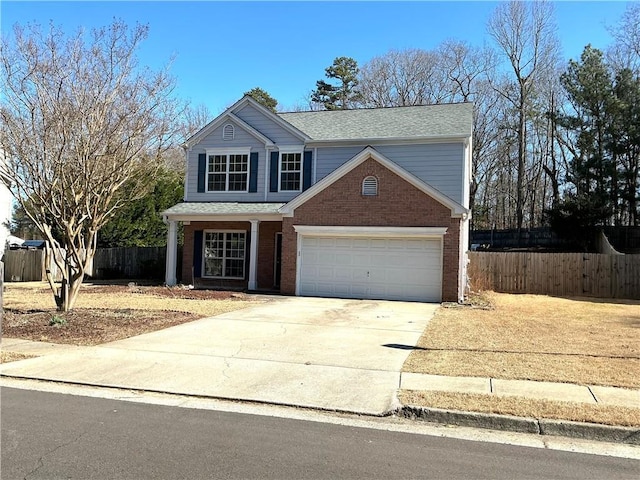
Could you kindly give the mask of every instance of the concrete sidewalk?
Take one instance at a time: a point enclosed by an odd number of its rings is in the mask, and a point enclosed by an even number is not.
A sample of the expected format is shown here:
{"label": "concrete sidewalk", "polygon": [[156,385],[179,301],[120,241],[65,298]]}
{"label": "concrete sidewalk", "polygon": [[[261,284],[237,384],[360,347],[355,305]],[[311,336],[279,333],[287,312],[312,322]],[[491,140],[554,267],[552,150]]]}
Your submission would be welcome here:
{"label": "concrete sidewalk", "polygon": [[531,399],[617,406],[640,408],[640,390],[614,387],[597,386],[550,382],[499,379],[472,377],[456,377],[411,373],[402,373],[400,388],[408,390],[427,391],[438,391],[523,397]]}
{"label": "concrete sidewalk", "polygon": [[[116,352],[101,347],[83,347],[30,341],[19,339],[3,338],[0,345],[2,351],[40,356],[68,354],[68,364],[80,359],[98,359],[105,364],[107,370],[118,370],[121,377],[130,377],[127,388],[132,388],[140,365],[150,363],[155,366],[153,375],[147,366],[144,376],[157,376],[167,383],[164,387],[158,383],[152,390],[170,393],[177,388],[188,394],[232,398],[234,393],[229,390],[235,389],[235,395],[242,393],[242,399],[280,403],[279,391],[263,392],[261,397],[257,397],[255,392],[238,390],[241,385],[228,385],[222,389],[220,384],[217,391],[206,389],[194,382],[189,383],[190,374],[177,383],[177,377],[167,377],[168,365],[177,362],[185,362],[185,369],[195,368],[200,373],[205,366],[200,360],[165,352],[161,356],[147,352],[148,358],[140,351],[135,355],[129,355],[121,350]],[[640,389],[548,382],[469,377],[456,377],[403,372],[400,376],[400,389],[423,391],[435,391],[514,396],[534,399],[640,408]],[[291,368],[290,375],[297,377],[301,386],[310,379],[320,387],[331,388],[332,376],[319,370],[315,371],[319,366],[309,365],[297,373]],[[28,378],[47,377],[45,372],[29,376],[27,368],[10,368],[22,365],[28,368],[29,360],[2,365],[0,369],[1,375]],[[225,361],[221,367],[229,377],[241,372],[242,366],[233,364],[239,361]],[[76,378],[74,382],[103,386],[114,386],[99,378]],[[257,374],[264,378],[263,385],[268,386],[272,381],[269,365],[264,365]],[[354,392],[352,399],[352,408],[346,408],[359,413],[375,413],[357,410],[361,401],[354,395],[367,395],[362,392]],[[352,373],[348,367],[331,372],[347,379]],[[379,387],[373,378],[362,378],[358,380],[373,381],[369,386],[373,389]],[[66,381],[61,377],[51,380]]]}

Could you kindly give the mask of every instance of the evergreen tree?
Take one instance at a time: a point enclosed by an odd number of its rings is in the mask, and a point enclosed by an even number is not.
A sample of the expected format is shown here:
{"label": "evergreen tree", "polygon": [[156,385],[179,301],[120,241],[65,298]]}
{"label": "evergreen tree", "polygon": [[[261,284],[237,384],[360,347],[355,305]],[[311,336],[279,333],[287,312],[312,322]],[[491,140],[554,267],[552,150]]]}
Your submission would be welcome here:
{"label": "evergreen tree", "polygon": [[640,78],[630,70],[625,68],[616,74],[614,89],[615,102],[610,109],[612,119],[610,125],[610,146],[614,168],[613,197],[621,200],[614,203],[615,223],[633,226],[640,225],[640,213],[639,209],[640,201]]}
{"label": "evergreen tree", "polygon": [[[166,246],[167,228],[162,219],[160,213],[183,200],[183,177],[174,171],[162,170],[158,172],[152,191],[145,197],[130,202],[118,211],[101,230],[98,236],[98,248],[115,247],[148,246]],[[125,191],[136,187],[132,184],[125,185]]]}
{"label": "evergreen tree", "polygon": [[572,133],[574,140],[573,157],[570,162],[566,180],[570,183],[563,200],[550,211],[550,222],[556,230],[565,228],[579,237],[585,235],[585,228],[607,225],[613,213],[613,192],[615,166],[612,161],[610,149],[611,143],[611,109],[614,103],[613,82],[601,51],[588,45],[584,50],[579,61],[571,60],[566,72],[561,75],[561,82],[566,91],[574,114],[558,116],[558,124],[564,127]]}
{"label": "evergreen tree", "polygon": [[274,98],[267,92],[259,87],[255,87],[248,91],[243,94],[251,97],[259,103],[274,113],[276,113],[276,109],[278,101]]}
{"label": "evergreen tree", "polygon": [[349,57],[339,57],[334,60],[333,64],[325,69],[325,74],[327,78],[337,80],[339,84],[335,85],[319,79],[316,83],[316,89],[311,94],[311,101],[318,104],[322,104],[326,110],[333,110],[353,108],[361,101],[361,94],[357,88],[359,84],[358,78],[359,70],[356,60]]}

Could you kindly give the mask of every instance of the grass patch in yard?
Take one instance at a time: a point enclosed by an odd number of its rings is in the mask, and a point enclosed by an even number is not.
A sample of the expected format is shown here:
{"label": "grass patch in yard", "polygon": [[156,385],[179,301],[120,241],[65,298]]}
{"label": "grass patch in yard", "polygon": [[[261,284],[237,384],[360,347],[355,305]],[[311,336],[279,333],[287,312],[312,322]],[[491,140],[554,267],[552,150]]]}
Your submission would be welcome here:
{"label": "grass patch in yard", "polygon": [[411,352],[402,371],[455,376],[473,376],[640,388],[640,302],[577,298],[560,298],[537,295],[514,295],[489,292],[482,296],[490,305],[479,303],[482,308],[463,306],[441,307],[425,330],[415,350]]}
{"label": "grass patch in yard", "polygon": [[45,282],[31,282],[27,284],[6,283],[3,298],[5,312],[3,320],[3,335],[10,338],[20,338],[55,343],[82,345],[96,345],[166,328],[205,317],[212,316],[248,307],[253,304],[265,301],[238,292],[193,290],[155,286],[119,285],[87,285],[81,290],[74,309],[69,312],[55,312],[53,296]]}
{"label": "grass patch in yard", "polygon": [[636,409],[626,407],[543,400],[518,397],[483,394],[466,394],[449,392],[400,390],[399,395],[400,401],[406,405],[475,412],[509,415],[525,417],[566,420],[621,426],[640,427],[640,408]]}

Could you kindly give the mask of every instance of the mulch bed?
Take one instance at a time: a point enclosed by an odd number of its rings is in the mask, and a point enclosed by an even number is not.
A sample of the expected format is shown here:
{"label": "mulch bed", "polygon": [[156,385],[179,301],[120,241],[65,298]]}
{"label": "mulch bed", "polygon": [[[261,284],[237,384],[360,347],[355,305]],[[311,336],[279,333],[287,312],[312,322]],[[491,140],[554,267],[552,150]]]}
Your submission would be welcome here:
{"label": "mulch bed", "polygon": [[202,300],[246,299],[246,294],[239,292],[224,290],[191,289],[180,287],[148,286],[133,284],[127,285],[91,285],[83,286],[80,294],[107,294],[130,293],[137,293],[166,298],[172,298]]}
{"label": "mulch bed", "polygon": [[198,319],[200,316],[192,313],[163,310],[155,311],[132,309],[93,309],[77,308],[69,312],[59,312],[54,309],[48,310],[33,310],[29,311],[5,309],[2,324],[2,335],[6,337],[14,337],[46,342],[81,345],[96,345],[126,338],[139,334],[162,329]]}

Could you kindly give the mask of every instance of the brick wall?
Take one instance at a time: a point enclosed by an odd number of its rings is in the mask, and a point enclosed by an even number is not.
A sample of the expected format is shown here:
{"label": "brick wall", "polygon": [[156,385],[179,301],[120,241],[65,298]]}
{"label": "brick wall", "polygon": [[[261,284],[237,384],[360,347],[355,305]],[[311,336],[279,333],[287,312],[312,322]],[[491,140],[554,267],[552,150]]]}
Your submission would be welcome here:
{"label": "brick wall", "polygon": [[[282,222],[260,222],[259,226],[258,267],[257,275],[258,289],[273,289],[274,277],[275,232],[281,232]],[[198,230],[243,230],[249,234],[251,230],[251,222],[193,222],[189,225],[184,225],[184,240],[182,274],[182,282],[186,284],[193,284],[192,271],[194,255],[194,232]],[[199,286],[215,287],[248,288],[248,272],[244,280],[207,279],[196,279]],[[249,267],[250,247],[247,243],[245,265]]]}
{"label": "brick wall", "polygon": [[[184,241],[182,271],[182,280],[183,284],[194,284],[192,272],[194,257],[194,232],[198,230],[242,230],[250,233],[250,222],[192,222],[188,225],[184,225]],[[235,288],[247,285],[247,279],[240,281],[230,280],[203,279],[198,281],[200,285],[218,287],[230,286]],[[247,265],[248,263],[249,250],[247,245]]]}
{"label": "brick wall", "polygon": [[[443,266],[443,301],[457,301],[458,275],[459,262],[458,251],[460,240],[460,218],[451,218],[451,211],[446,207],[413,186],[375,160],[369,159],[295,210],[295,217],[283,219],[283,249],[281,291],[286,294],[295,294],[295,288],[297,246],[294,225],[426,227],[449,227],[444,237]],[[361,191],[362,180],[371,174],[378,179],[378,196],[362,196]]]}
{"label": "brick wall", "polygon": [[275,249],[275,237],[277,232],[281,232],[282,228],[282,222],[260,222],[259,227],[258,265],[257,280],[259,289],[272,289],[274,285],[274,271]]}

